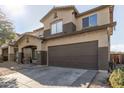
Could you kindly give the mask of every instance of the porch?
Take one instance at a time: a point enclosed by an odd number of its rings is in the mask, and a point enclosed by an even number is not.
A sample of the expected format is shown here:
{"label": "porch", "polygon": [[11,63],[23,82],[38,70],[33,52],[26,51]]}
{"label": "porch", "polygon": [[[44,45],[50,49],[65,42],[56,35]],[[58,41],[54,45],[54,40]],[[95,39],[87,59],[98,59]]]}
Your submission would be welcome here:
{"label": "porch", "polygon": [[46,51],[43,51],[41,45],[42,47],[42,39],[39,38],[35,36],[29,35],[25,35],[21,37],[16,43],[16,44],[18,47],[18,49],[17,62],[23,64],[34,64],[47,65],[46,57],[47,55]]}

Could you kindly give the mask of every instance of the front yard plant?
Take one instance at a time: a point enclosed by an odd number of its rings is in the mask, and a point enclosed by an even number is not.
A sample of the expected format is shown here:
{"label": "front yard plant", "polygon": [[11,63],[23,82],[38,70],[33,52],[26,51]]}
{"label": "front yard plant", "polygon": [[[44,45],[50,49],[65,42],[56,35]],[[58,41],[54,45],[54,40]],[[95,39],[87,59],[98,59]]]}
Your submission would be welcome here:
{"label": "front yard plant", "polygon": [[109,79],[109,81],[111,85],[111,87],[116,88],[124,88],[124,67],[120,67],[122,68],[118,68],[114,70],[113,71],[110,76]]}

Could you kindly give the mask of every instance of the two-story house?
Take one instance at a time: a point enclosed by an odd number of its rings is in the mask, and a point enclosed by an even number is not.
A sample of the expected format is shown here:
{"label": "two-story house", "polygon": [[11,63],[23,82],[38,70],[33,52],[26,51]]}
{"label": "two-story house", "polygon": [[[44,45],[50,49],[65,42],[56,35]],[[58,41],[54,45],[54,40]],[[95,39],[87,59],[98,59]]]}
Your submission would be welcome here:
{"label": "two-story house", "polygon": [[110,5],[106,5],[104,6],[99,6],[97,7],[82,13],[79,13],[77,9],[73,6],[66,6],[56,7],[52,9],[40,20],[44,25],[44,27],[33,31],[33,32],[26,34],[25,34],[18,39],[15,45],[16,46],[18,47],[18,62],[27,63],[38,63],[42,65],[54,66],[67,67],[77,68],[88,69],[107,70],[109,65],[108,64],[110,60],[110,36],[111,36],[113,32],[113,28],[116,24],[116,22],[113,22],[113,16],[114,6]]}

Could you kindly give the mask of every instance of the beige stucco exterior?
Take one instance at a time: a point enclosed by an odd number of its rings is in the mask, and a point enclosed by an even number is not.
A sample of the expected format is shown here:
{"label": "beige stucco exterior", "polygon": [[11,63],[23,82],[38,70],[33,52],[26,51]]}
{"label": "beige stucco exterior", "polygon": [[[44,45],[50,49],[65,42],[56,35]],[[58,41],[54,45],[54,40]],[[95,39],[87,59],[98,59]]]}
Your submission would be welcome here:
{"label": "beige stucco exterior", "polygon": [[[69,9],[64,10],[60,9],[62,10],[57,10],[51,13],[43,22],[44,26],[44,30],[50,29],[51,28],[51,24],[56,21],[58,20],[62,20],[63,22],[63,24],[70,23],[68,22],[73,22],[75,24],[74,14],[71,13],[75,10]],[[57,17],[55,20],[54,17],[54,12],[57,12]]]}
{"label": "beige stucco exterior", "polygon": [[30,34],[36,36],[38,36],[36,37],[43,36],[43,33],[44,29],[40,29],[36,31],[34,31]]}
{"label": "beige stucco exterior", "polygon": [[12,46],[8,46],[8,54],[14,54],[14,47]]}
{"label": "beige stucco exterior", "polygon": [[[104,8],[106,9],[100,9],[102,10],[95,11],[91,13],[88,13],[88,14],[77,17],[75,17],[74,13],[73,15],[74,10],[70,9],[64,10],[58,10],[54,11],[50,14],[49,15],[43,22],[44,26],[44,30],[50,29],[51,28],[51,24],[56,21],[58,20],[62,20],[63,22],[63,24],[70,23],[68,22],[73,22],[76,26],[76,31],[78,31],[82,29],[83,29],[82,24],[82,19],[88,16],[95,14],[97,14],[97,25],[99,26],[100,25],[109,24],[110,22],[110,17],[109,8]],[[58,18],[54,19],[54,13],[57,12],[57,17]]]}
{"label": "beige stucco exterior", "polygon": [[44,47],[44,50],[48,50],[48,46],[53,46],[67,44],[77,43],[82,42],[86,42],[98,40],[98,47],[108,47],[109,45],[108,39],[107,30],[100,30],[102,31],[98,31],[94,32],[96,31],[81,34],[71,36],[67,37],[69,36],[61,38],[53,39],[46,41],[42,46],[42,50]]}
{"label": "beige stucco exterior", "polygon": [[100,25],[109,24],[110,22],[110,17],[109,8],[105,8],[107,9],[104,9],[97,11],[94,12],[83,16],[77,17],[76,21],[76,25],[77,31],[81,30],[83,28],[82,21],[83,18],[90,16],[94,14],[97,14],[97,25],[99,26]]}
{"label": "beige stucco exterior", "polygon": [[[74,23],[76,27],[76,31],[79,31],[83,29],[82,23],[82,19],[88,16],[90,16],[94,14],[97,14],[97,26],[108,24],[110,23],[110,16],[109,7],[105,7],[107,8],[104,8],[100,10],[95,11],[84,15],[78,16],[77,16],[73,13],[74,11],[72,8],[66,9],[53,10],[50,14],[46,16],[46,17],[42,22],[44,25],[44,29],[41,29],[34,31],[31,33],[29,34],[39,37],[39,35],[43,35],[45,30],[50,29],[51,29],[51,25],[54,21],[55,22],[59,20],[62,20],[63,22],[63,24],[70,23],[70,22]],[[110,45],[109,37],[110,33],[109,35],[108,33],[111,28],[107,29],[105,29],[101,31],[96,31],[85,33],[80,34],[66,37],[54,39],[48,40],[43,43],[40,42],[42,41],[36,38],[30,37],[29,38],[30,42],[28,43],[27,44],[24,37],[20,42],[18,42],[19,53],[20,52],[22,52],[21,49],[26,46],[30,45],[34,45],[37,46],[37,50],[48,50],[48,46],[53,46],[65,44],[69,44],[82,42],[86,42],[91,41],[98,40],[98,47],[108,47],[109,49]],[[54,18],[55,13],[57,14],[57,18]]]}
{"label": "beige stucco exterior", "polygon": [[28,44],[26,40],[27,36],[25,36],[25,37],[21,39],[18,43],[18,46],[19,52],[22,52],[22,48],[26,47],[27,46],[36,46],[37,47],[37,51],[40,51],[41,49],[41,40],[37,38],[29,36],[28,35],[29,40]]}

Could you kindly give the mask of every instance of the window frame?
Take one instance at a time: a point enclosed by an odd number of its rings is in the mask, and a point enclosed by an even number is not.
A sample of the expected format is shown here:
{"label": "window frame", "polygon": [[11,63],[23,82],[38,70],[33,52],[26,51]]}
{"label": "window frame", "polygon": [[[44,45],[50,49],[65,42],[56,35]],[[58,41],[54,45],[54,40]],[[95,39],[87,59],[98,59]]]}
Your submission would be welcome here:
{"label": "window frame", "polygon": [[[89,27],[89,17],[86,17],[82,19],[82,24],[83,28],[85,28]],[[88,18],[88,26],[84,26],[86,25],[87,24],[83,21]],[[84,24],[85,24],[85,25],[84,25]]]}
{"label": "window frame", "polygon": [[[57,34],[57,33],[60,33],[63,32],[63,21],[61,20],[54,22],[51,24],[51,34]],[[57,26],[61,22],[61,31],[58,31],[59,26]],[[56,29],[56,31],[54,31],[52,30],[52,26],[55,25],[55,29]],[[54,33],[53,33],[54,32]]]}
{"label": "window frame", "polygon": [[[89,26],[93,27],[92,26],[97,26],[97,14],[92,14],[94,15],[90,15],[89,18]],[[96,20],[95,18],[96,22],[96,24],[94,25],[92,25],[90,21],[91,21],[91,17],[94,17],[92,16],[96,16]]]}
{"label": "window frame", "polygon": [[[98,24],[98,18],[97,13],[95,14],[93,14],[89,16],[87,16],[83,18],[82,19],[82,28],[87,28],[97,26]],[[91,25],[91,21],[90,23],[91,20],[90,20],[92,16],[93,16],[96,15],[96,24],[95,25]],[[86,18],[89,18],[88,22],[88,26],[86,27],[84,27],[83,23],[84,24],[83,20]]]}

